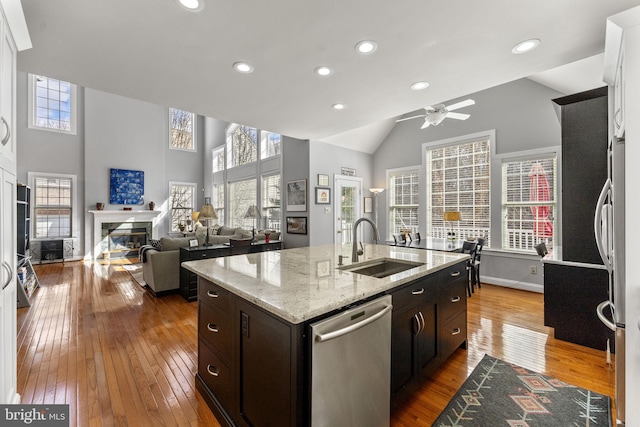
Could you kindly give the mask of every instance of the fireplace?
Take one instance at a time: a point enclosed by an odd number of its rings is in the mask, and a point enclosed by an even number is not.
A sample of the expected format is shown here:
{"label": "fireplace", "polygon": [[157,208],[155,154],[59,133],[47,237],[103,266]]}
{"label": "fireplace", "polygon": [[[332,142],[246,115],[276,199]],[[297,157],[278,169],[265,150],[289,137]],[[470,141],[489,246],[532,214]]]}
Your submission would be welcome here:
{"label": "fireplace", "polygon": [[91,210],[94,218],[93,227],[92,255],[94,260],[124,257],[138,257],[139,248],[153,239],[158,239],[158,227],[157,218],[161,211],[127,211]]}

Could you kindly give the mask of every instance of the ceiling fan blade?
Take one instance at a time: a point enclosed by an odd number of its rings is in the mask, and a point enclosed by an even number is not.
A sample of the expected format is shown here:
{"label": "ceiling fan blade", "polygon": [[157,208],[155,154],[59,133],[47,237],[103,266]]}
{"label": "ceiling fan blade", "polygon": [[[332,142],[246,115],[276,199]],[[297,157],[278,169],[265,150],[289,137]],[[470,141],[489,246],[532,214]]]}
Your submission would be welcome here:
{"label": "ceiling fan blade", "polygon": [[430,123],[429,122],[425,120],[424,124],[421,127],[421,129],[424,129],[430,126]]}
{"label": "ceiling fan blade", "polygon": [[447,118],[449,118],[461,120],[465,120],[469,118],[470,116],[469,114],[450,112],[448,112],[447,114]]}
{"label": "ceiling fan blade", "polygon": [[425,117],[425,114],[421,114],[423,115],[418,115],[405,118],[397,119],[396,122],[400,122],[416,118],[421,117]]}
{"label": "ceiling fan blade", "polygon": [[475,103],[475,101],[471,99],[467,99],[467,100],[456,103],[446,107],[447,111],[452,111],[461,108],[476,104]]}

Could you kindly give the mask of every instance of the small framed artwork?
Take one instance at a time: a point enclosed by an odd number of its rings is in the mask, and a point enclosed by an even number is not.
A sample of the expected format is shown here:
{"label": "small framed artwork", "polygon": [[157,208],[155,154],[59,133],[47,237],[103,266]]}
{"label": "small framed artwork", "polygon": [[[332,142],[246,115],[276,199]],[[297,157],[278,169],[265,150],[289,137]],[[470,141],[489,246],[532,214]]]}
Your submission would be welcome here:
{"label": "small framed artwork", "polygon": [[331,271],[331,265],[330,260],[323,260],[316,263],[317,277],[320,278],[329,276]]}
{"label": "small framed artwork", "polygon": [[327,187],[329,184],[329,176],[324,174],[318,174],[318,184],[316,185],[323,187]]}
{"label": "small framed artwork", "polygon": [[190,240],[189,241],[189,246],[192,247],[198,247],[199,243],[197,239],[192,239]]}
{"label": "small framed artwork", "polygon": [[330,204],[331,200],[331,192],[330,188],[315,187],[315,203],[318,204]]}
{"label": "small framed artwork", "polygon": [[286,186],[287,202],[286,208],[288,212],[289,211],[305,212],[307,209],[307,179],[300,179],[302,180],[289,181]]}
{"label": "small framed artwork", "polygon": [[355,176],[356,174],[356,169],[347,167],[342,167],[341,170],[341,174],[345,176]]}
{"label": "small framed artwork", "polygon": [[373,213],[373,201],[372,197],[364,197],[364,213]]}
{"label": "small framed artwork", "polygon": [[287,229],[287,233],[292,234],[302,234],[307,235],[307,217],[287,217],[286,220]]}

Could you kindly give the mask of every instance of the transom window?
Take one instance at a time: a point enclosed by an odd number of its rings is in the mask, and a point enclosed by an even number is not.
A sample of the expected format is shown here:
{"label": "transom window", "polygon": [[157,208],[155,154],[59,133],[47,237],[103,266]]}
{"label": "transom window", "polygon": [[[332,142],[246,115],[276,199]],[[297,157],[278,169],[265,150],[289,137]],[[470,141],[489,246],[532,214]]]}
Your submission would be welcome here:
{"label": "transom window", "polygon": [[170,148],[182,150],[196,151],[196,140],[195,136],[196,115],[190,112],[173,108],[169,108],[169,122]]}
{"label": "transom window", "polygon": [[29,88],[28,93],[29,115],[29,128],[39,129],[71,134],[75,135],[77,133],[76,116],[76,86],[66,81],[39,75],[29,74]]}
{"label": "transom window", "polygon": [[70,177],[46,176],[33,176],[34,194],[34,223],[35,237],[44,239],[49,238],[60,238],[72,236],[72,223],[73,205],[74,201],[72,200],[74,179]]}
{"label": "transom window", "polygon": [[[447,231],[454,231],[458,238],[471,238],[484,237],[489,246],[490,214],[490,138],[483,138],[478,140],[426,149],[427,225],[427,235],[431,237],[443,238],[447,236]],[[461,215],[461,220],[454,223],[444,221],[443,215],[445,211],[459,211]]]}
{"label": "transom window", "polygon": [[405,232],[415,232],[419,231],[418,209],[419,205],[419,178],[418,169],[403,169],[405,170],[389,171],[389,227],[390,235]]}
{"label": "transom window", "polygon": [[261,137],[261,159],[265,159],[280,155],[281,151],[281,142],[282,136],[276,133],[265,131],[260,131]]}
{"label": "transom window", "polygon": [[175,231],[182,232],[187,228],[192,219],[192,213],[196,210],[195,207],[196,199],[195,201],[196,184],[192,183],[180,183],[172,182],[170,185],[170,197],[171,219],[171,231]]}
{"label": "transom window", "polygon": [[257,150],[258,146],[257,135],[257,129],[248,126],[235,124],[230,125],[227,131],[227,167],[230,168],[244,165],[256,162],[257,158]]}
{"label": "transom window", "polygon": [[535,252],[534,246],[543,241],[549,250],[555,244],[556,208],[556,184],[557,168],[556,156],[546,158],[504,161],[502,165],[502,249]]}

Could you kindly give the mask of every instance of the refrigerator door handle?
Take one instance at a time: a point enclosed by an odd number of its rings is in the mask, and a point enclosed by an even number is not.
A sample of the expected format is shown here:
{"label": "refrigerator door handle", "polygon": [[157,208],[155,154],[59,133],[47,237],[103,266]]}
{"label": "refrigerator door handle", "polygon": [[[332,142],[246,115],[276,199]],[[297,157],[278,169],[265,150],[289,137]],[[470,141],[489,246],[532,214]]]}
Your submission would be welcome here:
{"label": "refrigerator door handle", "polygon": [[597,305],[596,312],[598,317],[607,327],[613,331],[616,331],[616,324],[612,321],[607,318],[604,313],[604,309],[608,306],[612,306],[611,307],[613,313],[614,308],[613,303],[612,305],[611,301],[608,300],[601,303]]}
{"label": "refrigerator door handle", "polygon": [[[602,229],[602,221],[603,219],[602,214],[605,206],[606,200],[610,193],[611,187],[611,180],[608,178],[604,185],[598,198],[595,211],[594,226],[595,239],[599,253],[607,270],[611,273],[613,268],[611,261],[603,242]],[[607,227],[612,218],[606,218],[607,222]]]}

